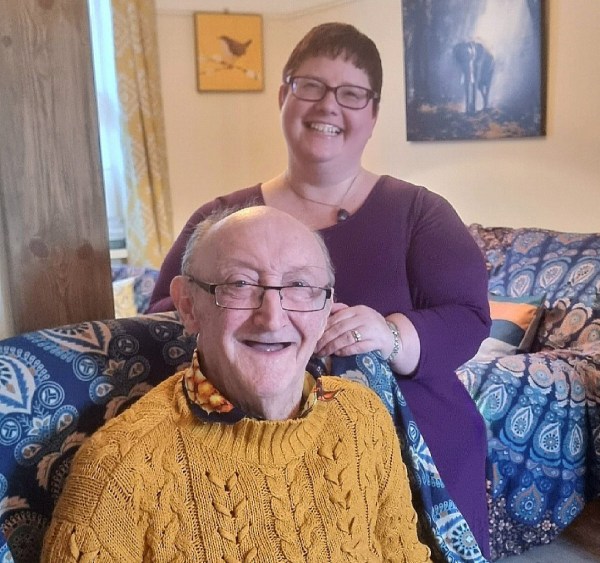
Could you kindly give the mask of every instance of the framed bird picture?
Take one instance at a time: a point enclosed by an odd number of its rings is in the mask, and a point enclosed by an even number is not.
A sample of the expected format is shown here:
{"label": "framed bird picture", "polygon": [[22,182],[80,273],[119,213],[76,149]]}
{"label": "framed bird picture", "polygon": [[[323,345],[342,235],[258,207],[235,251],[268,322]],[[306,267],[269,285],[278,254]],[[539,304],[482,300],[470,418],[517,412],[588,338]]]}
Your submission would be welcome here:
{"label": "framed bird picture", "polygon": [[195,20],[197,87],[200,92],[249,91],[262,91],[264,87],[263,60],[262,16],[254,14],[241,14],[209,12],[196,12],[194,16]]}

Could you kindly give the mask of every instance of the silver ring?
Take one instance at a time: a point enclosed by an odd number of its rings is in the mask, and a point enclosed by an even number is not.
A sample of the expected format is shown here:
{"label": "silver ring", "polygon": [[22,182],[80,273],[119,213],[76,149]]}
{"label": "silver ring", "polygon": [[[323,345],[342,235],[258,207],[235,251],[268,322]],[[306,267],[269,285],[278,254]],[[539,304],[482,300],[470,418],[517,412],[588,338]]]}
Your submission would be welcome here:
{"label": "silver ring", "polygon": [[360,342],[362,338],[362,337],[359,331],[355,330],[352,330],[350,331],[356,343]]}

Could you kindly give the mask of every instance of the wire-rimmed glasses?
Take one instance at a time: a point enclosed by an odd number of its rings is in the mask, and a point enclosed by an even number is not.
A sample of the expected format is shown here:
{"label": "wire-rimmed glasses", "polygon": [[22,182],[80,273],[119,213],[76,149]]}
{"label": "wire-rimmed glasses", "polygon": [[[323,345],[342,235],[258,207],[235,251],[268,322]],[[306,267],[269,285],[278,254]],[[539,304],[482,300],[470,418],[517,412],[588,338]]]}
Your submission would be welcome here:
{"label": "wire-rimmed glasses", "polygon": [[296,98],[306,101],[321,101],[329,91],[333,92],[337,103],[341,106],[350,109],[362,109],[366,107],[371,99],[378,99],[379,95],[370,89],[355,85],[341,85],[336,87],[332,87],[315,78],[298,76],[287,76],[286,83],[290,85],[292,93]]}
{"label": "wire-rimmed glasses", "polygon": [[320,287],[304,285],[274,286],[255,284],[243,281],[230,283],[212,284],[197,279],[189,275],[185,275],[188,280],[214,296],[215,304],[219,307],[228,309],[247,310],[259,309],[262,305],[265,291],[274,290],[279,292],[281,306],[283,310],[295,312],[310,312],[322,310],[327,302],[333,295],[333,288]]}

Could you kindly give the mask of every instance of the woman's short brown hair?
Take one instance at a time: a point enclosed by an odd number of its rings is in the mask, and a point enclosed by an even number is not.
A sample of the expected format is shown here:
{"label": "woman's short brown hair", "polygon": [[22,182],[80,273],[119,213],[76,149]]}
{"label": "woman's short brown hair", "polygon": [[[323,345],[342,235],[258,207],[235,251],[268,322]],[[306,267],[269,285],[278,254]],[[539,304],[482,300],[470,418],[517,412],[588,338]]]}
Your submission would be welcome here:
{"label": "woman's short brown hair", "polygon": [[294,49],[284,67],[282,77],[284,82],[309,58],[324,56],[331,58],[337,58],[341,56],[365,72],[369,79],[371,89],[378,94],[378,99],[373,100],[375,109],[381,96],[382,84],[382,66],[379,52],[374,42],[367,36],[350,24],[335,22],[329,22],[313,27],[301,40]]}

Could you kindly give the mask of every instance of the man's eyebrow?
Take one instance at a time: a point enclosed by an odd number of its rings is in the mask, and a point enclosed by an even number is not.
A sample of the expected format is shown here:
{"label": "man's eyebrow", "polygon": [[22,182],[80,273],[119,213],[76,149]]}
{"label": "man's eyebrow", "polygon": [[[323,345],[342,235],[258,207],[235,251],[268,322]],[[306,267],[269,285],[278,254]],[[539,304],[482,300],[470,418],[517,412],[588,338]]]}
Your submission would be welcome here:
{"label": "man's eyebrow", "polygon": [[[242,258],[237,258],[233,259],[229,258],[224,262],[217,265],[217,269],[223,274],[228,271],[235,270],[239,268],[253,272],[260,276],[265,273],[266,273],[264,269],[257,269],[256,264],[251,263]],[[282,279],[291,278],[298,276],[312,276],[321,274],[323,272],[327,273],[328,271],[327,267],[307,264],[305,265],[291,266],[290,268],[280,273]]]}
{"label": "man's eyebrow", "polygon": [[319,266],[305,265],[307,266],[300,266],[296,268],[291,269],[285,272],[282,277],[285,277],[301,275],[307,275],[314,274],[326,271],[326,268]]}

